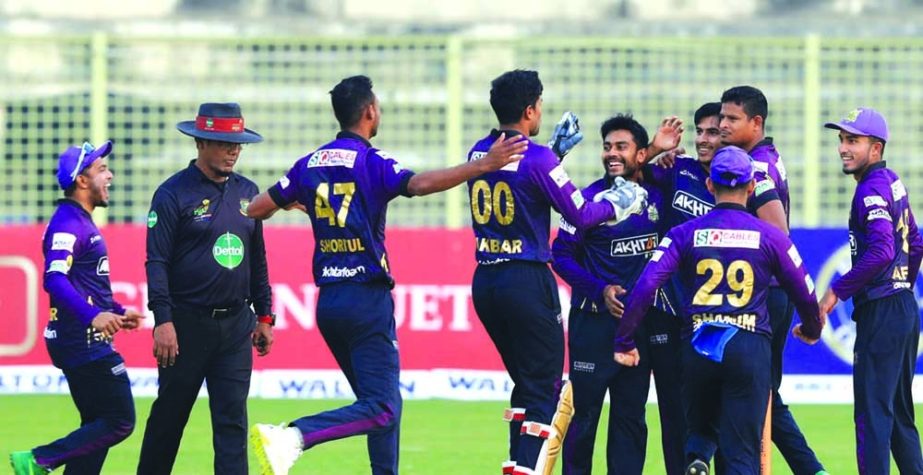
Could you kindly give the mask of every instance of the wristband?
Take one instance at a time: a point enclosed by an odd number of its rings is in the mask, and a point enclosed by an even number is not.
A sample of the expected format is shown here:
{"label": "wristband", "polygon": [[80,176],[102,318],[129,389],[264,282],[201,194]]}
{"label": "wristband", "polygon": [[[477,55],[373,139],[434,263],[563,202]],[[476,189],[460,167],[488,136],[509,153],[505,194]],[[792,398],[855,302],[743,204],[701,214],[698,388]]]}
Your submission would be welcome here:
{"label": "wristband", "polygon": [[276,321],[276,317],[274,313],[273,314],[258,316],[257,319],[258,323],[270,324],[268,325],[273,326],[274,326]]}

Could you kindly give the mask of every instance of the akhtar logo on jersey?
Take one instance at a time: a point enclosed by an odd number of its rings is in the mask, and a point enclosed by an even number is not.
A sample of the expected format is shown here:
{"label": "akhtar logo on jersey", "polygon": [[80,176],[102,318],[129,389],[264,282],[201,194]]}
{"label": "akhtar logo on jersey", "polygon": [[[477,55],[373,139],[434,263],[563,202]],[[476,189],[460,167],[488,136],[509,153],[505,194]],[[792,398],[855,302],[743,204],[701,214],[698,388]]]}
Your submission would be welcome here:
{"label": "akhtar logo on jersey", "polygon": [[654,251],[658,244],[658,236],[656,233],[648,234],[613,240],[611,242],[610,256],[615,257],[628,257],[641,255],[645,255]]}
{"label": "akhtar logo on jersey", "polygon": [[674,196],[672,204],[673,208],[690,215],[694,217],[702,216],[712,210],[714,206],[684,191],[677,191]]}
{"label": "akhtar logo on jersey", "polygon": [[228,232],[218,237],[214,245],[212,251],[214,258],[219,265],[228,269],[233,269],[240,265],[243,259],[245,250],[243,243],[239,237],[234,234]]}

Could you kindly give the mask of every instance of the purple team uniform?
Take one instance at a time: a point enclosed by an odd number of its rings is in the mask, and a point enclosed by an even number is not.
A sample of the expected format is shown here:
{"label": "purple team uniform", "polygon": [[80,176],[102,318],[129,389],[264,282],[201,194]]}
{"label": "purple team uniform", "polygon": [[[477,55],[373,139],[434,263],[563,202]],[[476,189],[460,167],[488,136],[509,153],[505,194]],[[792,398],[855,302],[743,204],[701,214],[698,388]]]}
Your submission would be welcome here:
{"label": "purple team uniform", "polygon": [[[702,456],[689,450],[717,440],[724,455],[727,467],[732,473],[758,473],[760,436],[770,387],[770,345],[771,329],[767,309],[768,283],[774,275],[793,298],[804,319],[803,329],[806,336],[818,338],[822,329],[812,281],[805,272],[801,258],[789,238],[776,228],[752,216],[742,205],[718,204],[712,212],[672,229],[660,243],[626,304],[626,311],[615,337],[615,352],[634,350],[633,331],[653,301],[656,290],[677,272],[683,289],[683,397],[689,431],[686,460]],[[717,420],[719,433],[714,435],[714,424]]]}
{"label": "purple team uniform", "polygon": [[897,175],[882,162],[869,167],[857,185],[850,213],[849,223],[852,269],[832,285],[833,291],[840,300],[853,299],[856,336],[854,351],[854,388],[857,462],[860,475],[889,473],[891,451],[900,473],[923,473],[919,436],[914,423],[914,410],[911,389],[915,368],[920,332],[919,309],[912,289],[923,257],[923,242],[910,207],[907,191]]}
{"label": "purple team uniform", "polygon": [[[544,439],[520,433],[524,421],[550,424],[556,408],[564,361],[564,340],[556,282],[548,266],[551,256],[549,241],[551,208],[555,209],[569,222],[581,230],[596,225],[614,216],[614,207],[607,201],[595,203],[586,199],[572,182],[550,148],[530,141],[524,158],[497,171],[485,174],[468,182],[478,266],[473,277],[472,294],[475,310],[497,349],[515,385],[511,394],[510,447],[510,463],[530,469],[534,468]],[[489,135],[475,143],[468,154],[468,161],[481,159],[501,132],[494,129]],[[503,131],[509,136],[520,134],[514,131]]]}
{"label": "purple team uniform", "polygon": [[[636,337],[643,340],[639,348],[644,354],[641,365],[633,368],[620,367],[612,358],[612,342],[619,321],[606,310],[602,291],[608,284],[618,284],[630,292],[663,235],[666,211],[660,191],[652,185],[641,183],[648,193],[648,205],[641,214],[633,215],[613,226],[607,223],[580,231],[564,219],[552,247],[554,270],[573,288],[569,320],[568,345],[570,358],[569,378],[573,385],[575,413],[564,442],[563,471],[565,475],[588,474],[592,472],[592,454],[601,410],[607,390],[612,405],[608,427],[607,454],[607,474],[642,474],[645,459],[647,436],[645,409],[650,383],[650,372],[654,369],[657,387],[666,463],[668,474],[683,473],[685,427],[679,390],[679,355],[666,340],[678,338],[678,319],[662,291],[658,290],[655,301]],[[602,178],[581,191],[587,201],[611,186],[611,179]],[[665,364],[657,365],[654,360],[663,360]]]}
{"label": "purple team uniform", "polygon": [[91,322],[102,310],[124,315],[125,309],[113,300],[109,276],[109,261],[106,244],[90,214],[77,201],[62,199],[48,224],[43,237],[42,247],[44,256],[44,287],[50,298],[50,318],[44,333],[47,349],[54,365],[62,369],[67,379],[72,397],[80,413],[83,425],[69,435],[50,444],[33,449],[36,462],[51,469],[66,463],[68,473],[99,473],[109,448],[127,437],[134,430],[135,416],[132,394],[123,359],[114,349],[111,338],[107,338],[91,326]]}
{"label": "purple team uniform", "polygon": [[299,160],[267,193],[280,208],[298,202],[305,206],[311,219],[315,242],[313,261],[314,280],[320,289],[316,315],[318,328],[356,395],[358,401],[346,407],[301,418],[291,423],[302,432],[305,450],[320,443],[355,435],[368,434],[368,448],[373,474],[398,474],[399,431],[402,403],[399,387],[399,357],[391,289],[393,285],[384,244],[387,204],[399,195],[410,196],[407,186],[413,172],[401,168],[398,162],[356,134],[341,131],[335,140]]}

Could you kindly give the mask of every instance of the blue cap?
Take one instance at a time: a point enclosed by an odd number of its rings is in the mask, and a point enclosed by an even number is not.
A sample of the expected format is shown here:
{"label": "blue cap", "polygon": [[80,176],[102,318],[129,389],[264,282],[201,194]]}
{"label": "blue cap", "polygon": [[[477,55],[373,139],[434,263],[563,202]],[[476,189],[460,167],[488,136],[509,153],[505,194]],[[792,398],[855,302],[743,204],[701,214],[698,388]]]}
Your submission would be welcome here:
{"label": "blue cap", "polygon": [[733,187],[750,182],[753,178],[753,168],[752,159],[747,152],[736,146],[725,146],[716,152],[710,166],[710,177],[713,183],[729,187]]}
{"label": "blue cap", "polygon": [[95,148],[88,142],[84,142],[83,146],[71,146],[59,156],[59,163],[57,173],[57,179],[61,189],[66,189],[73,185],[79,175],[97,159],[109,155],[112,149],[112,141],[106,141],[99,148]]}
{"label": "blue cap", "polygon": [[862,136],[870,136],[875,137],[885,142],[889,140],[889,134],[887,122],[881,114],[872,108],[860,107],[850,112],[845,118],[838,122],[829,122],[825,124],[826,128],[842,130],[851,134]]}

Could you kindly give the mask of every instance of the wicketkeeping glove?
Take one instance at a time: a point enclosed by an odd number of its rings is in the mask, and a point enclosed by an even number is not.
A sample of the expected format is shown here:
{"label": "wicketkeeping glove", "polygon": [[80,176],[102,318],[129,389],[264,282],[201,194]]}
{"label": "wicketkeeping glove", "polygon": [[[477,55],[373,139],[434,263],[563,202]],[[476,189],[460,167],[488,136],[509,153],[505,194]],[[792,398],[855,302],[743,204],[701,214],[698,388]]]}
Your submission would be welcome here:
{"label": "wicketkeeping glove", "polygon": [[606,200],[612,204],[614,209],[613,216],[613,220],[606,223],[612,225],[616,224],[624,220],[633,214],[641,214],[643,210],[647,205],[647,191],[635,182],[626,180],[622,177],[617,177],[614,181],[612,187],[599,193],[594,197],[594,201]]}
{"label": "wicketkeeping glove", "polygon": [[564,113],[561,119],[555,127],[548,145],[559,158],[561,160],[583,139],[583,135],[580,130],[578,117],[573,113],[569,111]]}

